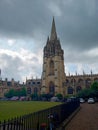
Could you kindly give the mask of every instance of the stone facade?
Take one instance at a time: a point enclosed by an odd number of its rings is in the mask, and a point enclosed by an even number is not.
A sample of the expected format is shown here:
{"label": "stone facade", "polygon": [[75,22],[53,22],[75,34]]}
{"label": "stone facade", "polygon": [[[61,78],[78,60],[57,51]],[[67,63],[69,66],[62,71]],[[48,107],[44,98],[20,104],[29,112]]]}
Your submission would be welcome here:
{"label": "stone facade", "polygon": [[20,84],[19,81],[15,81],[13,78],[10,82],[7,78],[4,80],[0,79],[0,98],[4,97],[4,94],[10,90],[11,89],[19,90],[20,89],[24,86],[24,84]]}
{"label": "stone facade", "polygon": [[33,93],[34,94],[36,94],[40,95],[41,85],[41,79],[35,78],[37,79],[26,79],[26,83],[27,95],[29,95]]}
{"label": "stone facade", "polygon": [[55,25],[54,18],[52,24],[51,34],[50,38],[48,37],[46,45],[44,48],[43,64],[42,81],[41,94],[43,94],[44,93],[53,95],[53,96],[59,93],[60,93],[64,95],[65,95],[66,92],[64,84],[65,80],[64,63],[64,52],[62,48],[61,49],[61,45],[60,42],[57,36]]}
{"label": "stone facade", "polygon": [[65,82],[67,89],[67,93],[65,94],[75,94],[82,90],[82,89],[86,88],[90,88],[91,84],[96,81],[97,83],[98,81],[98,74],[91,74],[93,73],[89,74],[77,75],[66,76],[66,81]]}
{"label": "stone facade", "polygon": [[52,24],[51,34],[50,38],[48,37],[46,45],[44,48],[43,55],[43,67],[42,78],[42,82],[41,93],[50,93],[54,95],[58,94],[56,93],[61,93],[63,95],[72,95],[77,93],[83,89],[86,88],[90,88],[91,84],[95,81],[97,81],[98,83],[98,74],[92,74],[92,72],[91,70],[91,74],[85,74],[83,71],[83,75],[72,75],[66,76],[64,69],[64,52],[62,48],[61,47],[60,41],[57,36],[55,24],[54,18]]}

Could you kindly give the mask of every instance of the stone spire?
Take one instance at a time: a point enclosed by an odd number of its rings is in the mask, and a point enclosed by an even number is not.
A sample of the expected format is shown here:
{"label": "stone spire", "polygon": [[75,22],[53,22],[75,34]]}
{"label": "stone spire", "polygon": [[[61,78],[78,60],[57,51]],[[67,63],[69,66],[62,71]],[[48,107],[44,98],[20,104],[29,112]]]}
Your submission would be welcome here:
{"label": "stone spire", "polygon": [[54,17],[53,16],[52,28],[51,29],[51,33],[50,40],[54,40],[57,39],[57,35],[56,30]]}
{"label": "stone spire", "polygon": [[49,35],[47,39],[47,45],[49,42]]}

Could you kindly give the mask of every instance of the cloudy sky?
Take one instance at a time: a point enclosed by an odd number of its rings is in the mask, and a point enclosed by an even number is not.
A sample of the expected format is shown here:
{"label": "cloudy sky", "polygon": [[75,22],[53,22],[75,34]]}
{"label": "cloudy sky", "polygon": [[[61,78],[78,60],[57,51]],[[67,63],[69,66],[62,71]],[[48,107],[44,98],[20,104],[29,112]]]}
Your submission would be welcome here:
{"label": "cloudy sky", "polygon": [[83,71],[89,74],[92,68],[93,73],[98,73],[98,0],[0,0],[0,61],[1,75],[4,80],[7,77],[10,81],[12,77],[17,81],[19,80],[20,82],[25,81],[25,78],[32,78],[30,77],[36,78],[36,77],[40,78],[42,73],[43,53],[43,48],[46,43],[48,34],[50,36],[52,20],[53,16],[55,17],[56,28],[58,37],[64,50],[65,70],[66,74],[76,74],[74,73],[82,74]]}

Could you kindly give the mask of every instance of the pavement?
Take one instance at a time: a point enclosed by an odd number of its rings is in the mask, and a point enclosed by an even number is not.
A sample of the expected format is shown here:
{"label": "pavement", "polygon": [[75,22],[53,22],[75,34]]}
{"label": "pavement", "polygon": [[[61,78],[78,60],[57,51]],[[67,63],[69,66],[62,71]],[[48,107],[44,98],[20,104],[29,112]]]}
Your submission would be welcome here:
{"label": "pavement", "polygon": [[86,103],[81,104],[81,108],[80,111],[77,112],[73,117],[65,126],[62,130],[98,130],[98,102],[94,104],[90,104]]}

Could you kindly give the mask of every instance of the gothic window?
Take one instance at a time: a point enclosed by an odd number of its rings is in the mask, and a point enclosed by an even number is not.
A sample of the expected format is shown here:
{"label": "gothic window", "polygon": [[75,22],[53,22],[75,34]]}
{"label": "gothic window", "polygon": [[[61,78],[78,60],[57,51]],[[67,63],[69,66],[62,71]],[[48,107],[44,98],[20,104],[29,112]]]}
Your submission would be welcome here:
{"label": "gothic window", "polygon": [[38,89],[36,88],[34,88],[34,94],[37,94],[38,93]]}
{"label": "gothic window", "polygon": [[7,86],[10,87],[12,85],[11,82],[7,82]]}
{"label": "gothic window", "polygon": [[69,83],[69,81],[70,80],[66,79],[66,83]]}
{"label": "gothic window", "polygon": [[55,91],[55,87],[53,82],[51,81],[50,80],[49,87],[49,93],[52,95],[54,95]]}
{"label": "gothic window", "polygon": [[37,84],[40,84],[40,82],[37,82]]}
{"label": "gothic window", "polygon": [[82,90],[81,86],[77,86],[76,89],[76,91],[77,93]]}
{"label": "gothic window", "polygon": [[50,75],[54,75],[54,64],[53,60],[51,60],[49,65],[50,69]]}
{"label": "gothic window", "polygon": [[72,87],[68,87],[67,92],[69,94],[73,94],[73,88]]}
{"label": "gothic window", "polygon": [[79,79],[78,82],[78,83],[82,84],[80,83],[83,83],[83,79]]}
{"label": "gothic window", "polygon": [[31,88],[29,86],[27,89],[27,94],[31,94]]}
{"label": "gothic window", "polygon": [[91,78],[90,80],[89,78],[85,80],[85,84],[86,88],[90,88],[91,84]]}

